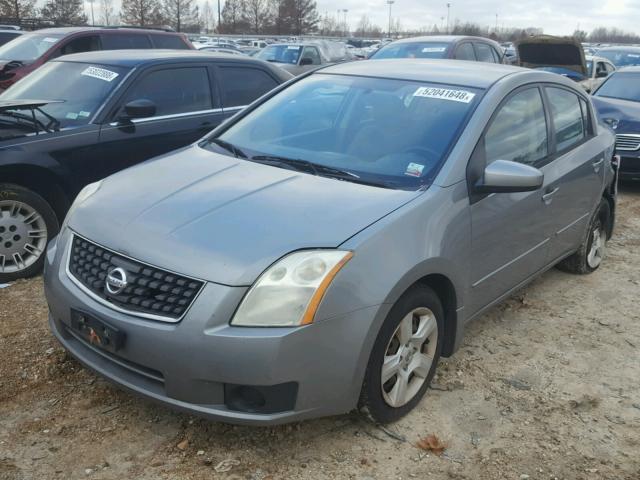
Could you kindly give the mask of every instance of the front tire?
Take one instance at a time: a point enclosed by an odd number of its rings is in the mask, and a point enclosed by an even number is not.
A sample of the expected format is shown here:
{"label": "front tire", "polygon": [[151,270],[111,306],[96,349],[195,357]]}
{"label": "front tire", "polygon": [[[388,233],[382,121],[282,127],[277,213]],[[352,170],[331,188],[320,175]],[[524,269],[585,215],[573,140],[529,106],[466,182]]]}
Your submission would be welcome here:
{"label": "front tire", "polygon": [[384,424],[398,420],[414,408],[423,397],[435,372],[441,354],[444,331],[444,310],[438,297],[432,289],[423,285],[416,285],[410,289],[396,302],[384,322],[373,347],[364,380],[359,406],[366,413],[376,422]]}
{"label": "front tire", "polygon": [[14,184],[0,184],[0,284],[18,279],[33,276],[41,271],[44,263],[46,247],[49,239],[54,237],[58,233],[59,225],[58,220],[52,208],[41,196],[30,190]]}
{"label": "front tire", "polygon": [[604,258],[607,239],[607,227],[610,215],[610,208],[608,202],[603,199],[591,220],[585,237],[579,248],[575,253],[558,264],[559,269],[570,273],[579,274],[588,274],[593,272],[598,269]]}

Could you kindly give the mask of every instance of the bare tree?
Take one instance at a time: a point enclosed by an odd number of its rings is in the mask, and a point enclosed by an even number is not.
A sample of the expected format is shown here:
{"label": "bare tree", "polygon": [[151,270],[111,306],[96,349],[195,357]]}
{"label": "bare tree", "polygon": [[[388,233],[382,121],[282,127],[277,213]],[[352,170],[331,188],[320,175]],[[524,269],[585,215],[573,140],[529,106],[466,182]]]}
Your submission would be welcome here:
{"label": "bare tree", "polygon": [[231,34],[239,33],[247,26],[245,20],[245,7],[246,5],[245,0],[226,0],[223,6],[221,24],[217,27],[221,33],[233,33]]}
{"label": "bare tree", "polygon": [[274,15],[273,13],[272,6],[268,0],[246,0],[244,13],[246,21],[249,23],[253,32],[257,34],[262,33],[266,27],[272,23]]}
{"label": "bare tree", "polygon": [[151,26],[161,24],[160,6],[158,0],[123,0],[121,18],[122,22],[128,25],[141,26]]}
{"label": "bare tree", "polygon": [[35,17],[36,13],[36,9],[35,6],[36,0],[0,0],[0,16],[14,19],[19,23],[25,18]]}
{"label": "bare tree", "polygon": [[118,16],[115,10],[114,4],[114,0],[100,0],[101,16],[103,25],[114,25],[118,24]]}
{"label": "bare tree", "polygon": [[82,0],[48,0],[42,8],[42,17],[53,22],[56,26],[69,25],[83,25],[87,23],[87,18],[84,12],[84,5]]}
{"label": "bare tree", "polygon": [[163,22],[169,25],[177,31],[183,31],[185,26],[193,26],[199,23],[199,12],[194,0],[162,0],[161,9],[161,13],[163,18]]}

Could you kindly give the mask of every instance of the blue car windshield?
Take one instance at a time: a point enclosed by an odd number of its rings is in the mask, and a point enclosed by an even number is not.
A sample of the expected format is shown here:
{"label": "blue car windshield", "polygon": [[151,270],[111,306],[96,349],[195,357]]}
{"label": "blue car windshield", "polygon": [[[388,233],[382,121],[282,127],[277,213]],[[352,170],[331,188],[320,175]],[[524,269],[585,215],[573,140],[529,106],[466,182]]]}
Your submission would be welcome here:
{"label": "blue car windshield", "polygon": [[450,43],[438,42],[412,42],[410,43],[403,43],[391,44],[384,47],[375,52],[370,59],[415,58],[422,58],[439,59],[446,58],[446,53]]}
{"label": "blue car windshield", "polygon": [[17,100],[22,99],[50,101],[55,102],[44,106],[40,109],[57,119],[60,123],[60,128],[75,127],[88,124],[109,95],[122,80],[128,70],[120,67],[106,66],[82,63],[54,61],[47,63],[0,95],[0,100]]}
{"label": "blue car windshield", "polygon": [[393,188],[414,190],[430,183],[444,161],[453,143],[458,137],[481,94],[481,90],[475,88],[408,81],[317,73],[292,85],[269,100],[217,137],[217,144],[210,147],[221,151],[219,147],[224,142],[233,146],[251,159],[261,159],[279,157],[300,162],[301,168],[305,162],[325,168],[313,173],[331,175],[326,170],[331,168],[346,172],[341,179]]}
{"label": "blue car windshield", "polygon": [[631,51],[627,50],[601,50],[597,52],[597,55],[605,58],[612,62],[618,69],[625,66],[633,66],[640,65],[640,49]]}
{"label": "blue car windshield", "polygon": [[640,73],[617,72],[609,77],[594,94],[594,96],[620,99],[637,102],[640,102]]}

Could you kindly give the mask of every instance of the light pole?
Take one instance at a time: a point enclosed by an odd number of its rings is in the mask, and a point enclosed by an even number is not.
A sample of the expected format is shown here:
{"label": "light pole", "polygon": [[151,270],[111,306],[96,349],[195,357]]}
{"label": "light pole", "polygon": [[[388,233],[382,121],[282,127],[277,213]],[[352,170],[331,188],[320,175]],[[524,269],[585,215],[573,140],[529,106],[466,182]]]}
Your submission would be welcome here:
{"label": "light pole", "polygon": [[348,31],[347,17],[348,9],[343,9],[342,11],[344,14],[344,36],[347,37]]}
{"label": "light pole", "polygon": [[450,11],[451,3],[447,3],[447,34],[450,34]]}
{"label": "light pole", "polygon": [[388,28],[388,37],[391,38],[392,18],[392,6],[395,2],[395,0],[387,0],[387,2],[385,2],[389,5],[389,9]]}
{"label": "light pole", "polygon": [[496,19],[496,23],[495,30],[496,36],[498,32],[498,13],[495,14]]}

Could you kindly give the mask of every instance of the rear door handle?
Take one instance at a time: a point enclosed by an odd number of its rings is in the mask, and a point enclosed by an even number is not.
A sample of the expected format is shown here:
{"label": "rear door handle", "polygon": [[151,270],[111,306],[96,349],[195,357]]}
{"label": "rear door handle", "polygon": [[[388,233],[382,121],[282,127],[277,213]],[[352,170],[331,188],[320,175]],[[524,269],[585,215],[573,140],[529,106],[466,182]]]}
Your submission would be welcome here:
{"label": "rear door handle", "polygon": [[559,187],[557,187],[553,189],[542,195],[542,199],[545,204],[550,204],[554,195],[559,191]]}
{"label": "rear door handle", "polygon": [[598,173],[600,169],[600,168],[603,164],[605,159],[603,157],[598,160],[594,162],[593,162],[592,166],[593,166],[595,172]]}

